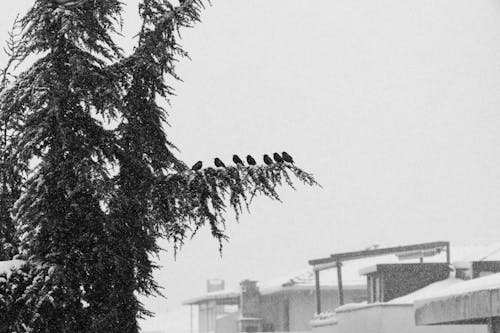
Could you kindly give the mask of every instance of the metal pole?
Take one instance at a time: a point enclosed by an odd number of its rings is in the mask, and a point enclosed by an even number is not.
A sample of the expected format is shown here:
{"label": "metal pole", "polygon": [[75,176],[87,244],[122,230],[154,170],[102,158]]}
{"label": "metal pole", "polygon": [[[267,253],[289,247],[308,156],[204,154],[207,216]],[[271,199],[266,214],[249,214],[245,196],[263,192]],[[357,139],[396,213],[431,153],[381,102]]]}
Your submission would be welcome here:
{"label": "metal pole", "polygon": [[316,313],[319,314],[321,313],[321,298],[320,279],[320,271],[315,270],[314,272],[315,276],[315,280],[316,296]]}
{"label": "metal pole", "polygon": [[339,298],[339,302],[340,306],[344,305],[344,296],[342,280],[342,265],[340,261],[338,259],[337,261],[337,272],[338,284]]}
{"label": "metal pole", "polygon": [[190,333],[193,333],[193,306],[194,305],[190,304]]}
{"label": "metal pole", "polygon": [[450,248],[450,244],[449,242],[446,246],[446,256],[447,264],[450,264],[451,262]]}

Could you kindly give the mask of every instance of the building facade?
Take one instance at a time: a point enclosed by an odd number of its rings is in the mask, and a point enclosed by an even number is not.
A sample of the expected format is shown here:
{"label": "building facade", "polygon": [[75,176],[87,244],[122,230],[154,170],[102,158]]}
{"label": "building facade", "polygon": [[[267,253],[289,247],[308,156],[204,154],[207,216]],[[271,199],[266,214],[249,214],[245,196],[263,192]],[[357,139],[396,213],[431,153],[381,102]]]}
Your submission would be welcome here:
{"label": "building facade", "polygon": [[[311,323],[314,333],[444,333],[488,333],[487,320],[479,321],[469,320],[466,325],[443,320],[432,323],[428,322],[429,318],[433,318],[431,307],[443,309],[442,304],[431,303],[416,313],[421,326],[416,325],[414,304],[423,298],[441,293],[445,290],[456,288],[461,289],[464,283],[500,272],[500,243],[489,246],[453,247],[447,242],[428,243],[334,254],[329,257],[310,261],[316,272],[325,269],[345,269],[348,265],[357,267],[360,275],[366,278],[367,297],[363,302],[353,303],[346,302],[331,312],[324,312],[320,305]],[[471,298],[464,298],[464,304],[471,304]],[[495,324],[496,317],[488,321]]]}
{"label": "building facade", "polygon": [[[256,281],[246,280],[240,282],[239,288],[231,290],[207,288],[207,294],[184,302],[185,305],[197,307],[198,311],[198,333],[270,332],[303,332],[312,330],[311,322],[316,306],[316,293],[314,283],[314,273],[309,270],[304,272],[284,278],[274,282],[260,284]],[[339,299],[338,288],[330,282],[323,287],[322,295],[325,307],[331,311],[338,305]],[[360,301],[366,298],[366,289],[363,284],[346,286],[345,298],[352,302]]]}

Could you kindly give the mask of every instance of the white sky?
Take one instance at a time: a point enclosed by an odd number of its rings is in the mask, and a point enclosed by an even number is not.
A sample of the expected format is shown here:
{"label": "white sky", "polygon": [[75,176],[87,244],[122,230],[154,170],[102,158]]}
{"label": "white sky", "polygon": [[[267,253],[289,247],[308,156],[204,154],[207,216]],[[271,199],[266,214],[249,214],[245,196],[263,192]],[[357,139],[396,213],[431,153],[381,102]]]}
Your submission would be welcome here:
{"label": "white sky", "polygon": [[[203,13],[203,22],[185,33],[183,43],[193,60],[179,64],[179,72],[185,83],[176,83],[178,96],[172,100],[169,135],[182,151],[181,157],[191,164],[200,158],[209,164],[216,155],[229,162],[232,153],[260,155],[264,153],[286,150],[293,154],[299,165],[314,173],[325,188],[299,187],[299,191],[282,190],[284,204],[257,199],[250,215],[243,216],[240,224],[230,224],[228,230],[231,240],[220,257],[206,230],[186,245],[174,263],[171,252],[163,255],[160,262],[165,267],[156,275],[169,299],[150,299],[145,302],[158,314],[177,307],[182,300],[203,293],[206,278],[223,277],[231,284],[248,277],[266,279],[307,266],[307,260],[342,250],[353,250],[377,243],[400,244],[448,239],[453,242],[498,241],[500,227],[500,0],[273,0],[213,0],[213,5]],[[1,1],[0,39],[4,39],[16,12],[25,10],[32,0]],[[136,31],[135,1],[125,1],[129,7],[126,35],[131,37]]]}

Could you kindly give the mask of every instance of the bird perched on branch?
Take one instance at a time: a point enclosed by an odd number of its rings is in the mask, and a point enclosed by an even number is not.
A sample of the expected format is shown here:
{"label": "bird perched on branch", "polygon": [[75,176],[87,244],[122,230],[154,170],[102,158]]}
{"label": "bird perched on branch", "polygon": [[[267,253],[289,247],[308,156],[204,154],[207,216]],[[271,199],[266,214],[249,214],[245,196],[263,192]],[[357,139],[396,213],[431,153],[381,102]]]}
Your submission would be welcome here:
{"label": "bird perched on branch", "polygon": [[86,1],[87,0],[52,0],[59,5],[70,6],[79,5],[77,4],[82,3]]}
{"label": "bird perched on branch", "polygon": [[238,155],[234,154],[236,155],[233,155],[233,162],[237,165],[245,166],[244,165],[244,163],[243,162]]}
{"label": "bird perched on branch", "polygon": [[215,158],[214,161],[214,163],[216,167],[220,167],[225,168],[226,166],[219,158]]}
{"label": "bird perched on branch", "polygon": [[246,159],[249,166],[250,165],[256,165],[256,161],[255,160],[251,155],[247,155]]}
{"label": "bird perched on branch", "polygon": [[195,171],[197,171],[201,169],[202,167],[202,161],[199,161],[197,162],[193,165],[191,169]]}
{"label": "bird perched on branch", "polygon": [[283,152],[282,155],[283,160],[286,162],[293,164],[294,162],[294,161],[291,155],[290,156],[287,152]]}
{"label": "bird perched on branch", "polygon": [[269,157],[270,156],[266,154],[263,156],[263,160],[266,165],[271,165],[273,164],[273,160]]}
{"label": "bird perched on branch", "polygon": [[284,161],[282,157],[277,153],[275,153],[274,152],[273,157],[275,161],[275,162],[279,163],[283,163]]}

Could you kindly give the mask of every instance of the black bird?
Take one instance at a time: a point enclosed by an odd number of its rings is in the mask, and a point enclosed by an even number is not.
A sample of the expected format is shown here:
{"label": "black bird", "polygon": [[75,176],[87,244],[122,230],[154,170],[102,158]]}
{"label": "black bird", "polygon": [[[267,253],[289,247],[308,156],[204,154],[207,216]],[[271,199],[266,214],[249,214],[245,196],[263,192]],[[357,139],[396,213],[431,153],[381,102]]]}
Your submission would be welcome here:
{"label": "black bird", "polygon": [[62,5],[75,1],[73,0],[55,0],[58,4],[62,4]]}
{"label": "black bird", "polygon": [[278,163],[283,163],[284,160],[283,159],[278,153],[274,153],[273,156],[274,160]]}
{"label": "black bird", "polygon": [[193,165],[191,169],[195,171],[197,171],[201,169],[202,167],[202,161],[199,161],[197,162]]}
{"label": "black bird", "polygon": [[286,162],[293,164],[294,162],[293,158],[286,152],[283,152],[282,155],[283,160]]}
{"label": "black bird", "polygon": [[255,160],[251,155],[247,155],[246,159],[248,164],[251,165],[256,165],[256,161]]}
{"label": "black bird", "polygon": [[243,162],[238,155],[234,154],[236,155],[233,155],[233,161],[236,165],[240,165],[243,166],[244,164]]}
{"label": "black bird", "polygon": [[265,164],[268,165],[272,165],[273,163],[272,159],[266,154],[265,154],[263,158]]}
{"label": "black bird", "polygon": [[214,161],[214,163],[216,167],[220,167],[224,168],[226,167],[224,163],[218,158],[215,158]]}

